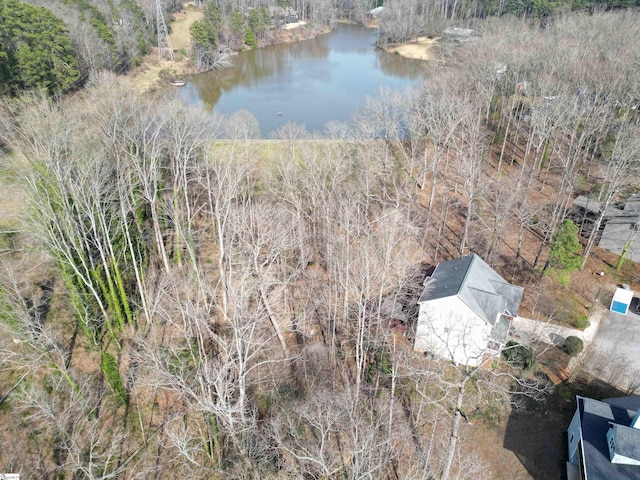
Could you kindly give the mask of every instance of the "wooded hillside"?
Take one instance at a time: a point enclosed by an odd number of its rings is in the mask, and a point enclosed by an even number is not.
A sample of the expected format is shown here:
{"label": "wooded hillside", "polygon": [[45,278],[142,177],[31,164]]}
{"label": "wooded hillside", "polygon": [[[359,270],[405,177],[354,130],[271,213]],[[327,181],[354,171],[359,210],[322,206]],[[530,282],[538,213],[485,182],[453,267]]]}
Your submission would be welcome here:
{"label": "wooded hillside", "polygon": [[[225,118],[190,109],[174,99],[133,95],[112,75],[102,74],[85,91],[55,101],[42,92],[1,100],[2,179],[25,205],[12,205],[19,220],[0,223],[0,471],[19,471],[26,478],[406,478],[469,479],[500,478],[456,429],[461,417],[503,412],[522,394],[537,398],[548,392],[546,378],[496,359],[491,369],[470,369],[420,356],[411,349],[417,302],[427,266],[476,251],[507,280],[524,287],[529,308],[544,311],[549,301],[539,296],[550,245],[579,191],[607,204],[636,191],[640,162],[638,126],[640,24],[636,11],[590,15],[566,15],[541,26],[513,18],[483,22],[479,39],[443,52],[447,64],[419,88],[403,93],[384,92],[369,101],[354,124],[330,123],[323,139],[313,138],[300,126],[286,125],[277,141],[254,141],[255,121],[246,111]],[[595,248],[588,237],[584,258]]]}
{"label": "wooded hillside", "polygon": [[[372,0],[252,0],[232,1],[224,0],[198,1],[187,4],[173,0],[30,0],[24,3],[17,0],[4,0],[0,6],[0,95],[14,94],[35,88],[43,88],[54,94],[65,93],[83,86],[94,76],[105,70],[122,74],[141,64],[146,56],[158,46],[158,13],[169,26],[172,15],[184,8],[195,8],[204,12],[204,16],[190,27],[191,49],[176,53],[189,56],[197,70],[227,66],[230,59],[220,55],[221,51],[260,47],[284,41],[277,32],[294,17],[308,25],[313,35],[342,19],[367,26],[372,19],[369,12],[383,2]],[[490,16],[514,15],[523,19],[545,19],[551,15],[569,10],[606,10],[638,6],[638,0],[557,0],[470,1],[466,0],[421,2],[414,0],[386,0],[384,13],[379,17],[379,44],[402,43],[423,35],[439,36],[446,26],[462,23],[472,26]]]}

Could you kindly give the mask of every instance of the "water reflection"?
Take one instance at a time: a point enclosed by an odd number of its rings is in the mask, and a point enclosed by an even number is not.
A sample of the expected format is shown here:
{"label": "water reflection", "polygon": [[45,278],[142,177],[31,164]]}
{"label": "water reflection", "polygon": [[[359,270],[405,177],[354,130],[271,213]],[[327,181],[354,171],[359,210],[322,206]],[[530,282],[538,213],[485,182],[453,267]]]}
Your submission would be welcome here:
{"label": "water reflection", "polygon": [[397,54],[391,54],[379,48],[375,50],[379,67],[384,74],[391,76],[396,76],[413,80],[423,79],[425,75],[425,67],[424,62],[418,61],[407,61],[407,59]]}
{"label": "water reflection", "polygon": [[329,121],[348,121],[353,113],[364,104],[364,97],[373,95],[383,86],[398,90],[414,85],[426,76],[427,66],[425,62],[407,59],[375,48],[376,32],[351,25],[341,25],[334,32],[311,40],[243,52],[236,57],[232,68],[190,77],[179,95],[188,104],[204,104],[209,111],[214,110],[218,113],[228,114],[245,109],[258,118],[263,136],[289,122],[304,124],[309,131],[322,130]]}

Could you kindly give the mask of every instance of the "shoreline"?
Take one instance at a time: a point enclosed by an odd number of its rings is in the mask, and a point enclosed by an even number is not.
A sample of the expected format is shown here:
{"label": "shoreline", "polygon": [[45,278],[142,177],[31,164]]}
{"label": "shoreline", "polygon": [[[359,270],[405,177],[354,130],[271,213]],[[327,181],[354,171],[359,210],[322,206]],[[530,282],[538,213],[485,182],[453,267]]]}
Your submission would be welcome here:
{"label": "shoreline", "polygon": [[426,61],[431,60],[433,56],[433,51],[439,39],[439,37],[432,38],[423,36],[424,37],[418,37],[414,40],[398,44],[391,45],[384,48],[387,52],[400,55],[406,58],[421,60]]}
{"label": "shoreline", "polygon": [[[199,73],[186,53],[190,50],[191,44],[189,26],[195,21],[202,18],[202,10],[193,8],[193,3],[184,4],[183,9],[175,14],[174,20],[170,22],[172,47],[174,51],[175,61],[159,59],[155,47],[142,61],[140,66],[127,73],[123,78],[129,82],[132,88],[142,93],[147,93],[174,88],[170,83],[185,75],[191,75]],[[265,48],[269,46],[290,43],[312,39],[331,32],[332,28],[328,26],[310,26],[305,22],[298,22],[272,33],[271,42],[255,48]],[[249,47],[234,53],[251,50]]]}
{"label": "shoreline", "polygon": [[[170,25],[172,31],[170,35],[175,57],[175,61],[157,59],[157,49],[153,49],[143,60],[140,66],[127,73],[123,78],[128,81],[131,87],[141,93],[150,93],[156,91],[167,91],[177,87],[171,85],[172,81],[178,80],[185,75],[191,75],[199,73],[187,54],[191,46],[189,27],[193,22],[202,18],[202,10],[194,7],[193,3],[185,4],[182,10],[176,13]],[[327,25],[311,26],[305,22],[299,22],[295,24],[290,24],[279,30],[271,32],[269,42],[255,48],[265,48],[270,46],[296,42],[313,39],[331,32],[333,29]],[[400,55],[406,58],[428,61],[433,59],[433,49],[437,44],[439,37],[431,38],[422,36],[408,42],[380,47],[389,53]],[[234,53],[251,50],[247,48]],[[368,29],[376,27],[368,24]]]}

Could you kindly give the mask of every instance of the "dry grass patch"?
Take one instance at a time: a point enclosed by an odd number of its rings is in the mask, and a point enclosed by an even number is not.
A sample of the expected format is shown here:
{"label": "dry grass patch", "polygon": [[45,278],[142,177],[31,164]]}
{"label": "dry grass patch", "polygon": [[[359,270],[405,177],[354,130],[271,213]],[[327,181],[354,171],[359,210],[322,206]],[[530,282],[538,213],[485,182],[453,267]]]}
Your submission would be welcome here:
{"label": "dry grass patch", "polygon": [[13,243],[16,232],[21,229],[22,219],[26,211],[28,201],[26,188],[19,180],[19,176],[16,170],[10,155],[0,155],[0,189],[3,193],[0,197],[0,250],[6,248]]}
{"label": "dry grass patch", "polygon": [[190,28],[193,23],[202,19],[204,15],[202,10],[190,3],[185,6],[185,10],[178,12],[173,15],[174,20],[171,23],[170,27],[171,29],[170,38],[173,50],[185,50],[187,53],[191,46]]}
{"label": "dry grass patch", "polygon": [[159,61],[156,48],[146,57],[144,63],[131,74],[126,77],[132,89],[141,93],[147,93],[167,86],[168,82],[167,78],[172,79],[179,75],[195,73],[193,65],[188,57],[191,47],[190,27],[194,23],[203,18],[203,11],[190,2],[183,10],[173,15],[174,19],[170,24],[170,38],[175,58],[174,62],[164,59]]}

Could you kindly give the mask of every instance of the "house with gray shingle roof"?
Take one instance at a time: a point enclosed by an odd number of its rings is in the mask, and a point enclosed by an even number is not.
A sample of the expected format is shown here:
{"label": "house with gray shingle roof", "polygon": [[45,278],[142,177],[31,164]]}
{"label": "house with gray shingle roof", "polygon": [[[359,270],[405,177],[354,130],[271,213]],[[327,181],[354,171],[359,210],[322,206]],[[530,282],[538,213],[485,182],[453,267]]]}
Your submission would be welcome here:
{"label": "house with gray shingle roof", "polygon": [[638,232],[640,225],[640,194],[635,194],[628,197],[622,210],[611,206],[606,206],[602,203],[584,196],[579,196],[573,201],[573,205],[583,217],[583,221],[593,223],[601,214],[603,218],[598,246],[619,255],[626,250],[626,257],[635,262],[640,262],[640,236]]}
{"label": "house with gray shingle roof", "polygon": [[578,479],[599,480],[640,480],[640,396],[634,395],[601,400],[603,401],[577,396],[577,409],[567,432],[568,446],[567,478],[571,480]]}
{"label": "house with gray shingle roof", "polygon": [[414,349],[420,351],[450,360],[458,364],[478,366],[488,358],[499,353],[507,340],[512,320],[517,314],[523,293],[523,288],[509,283],[505,280],[477,255],[473,254],[457,259],[440,263],[424,282],[425,288],[418,302],[420,307]]}

